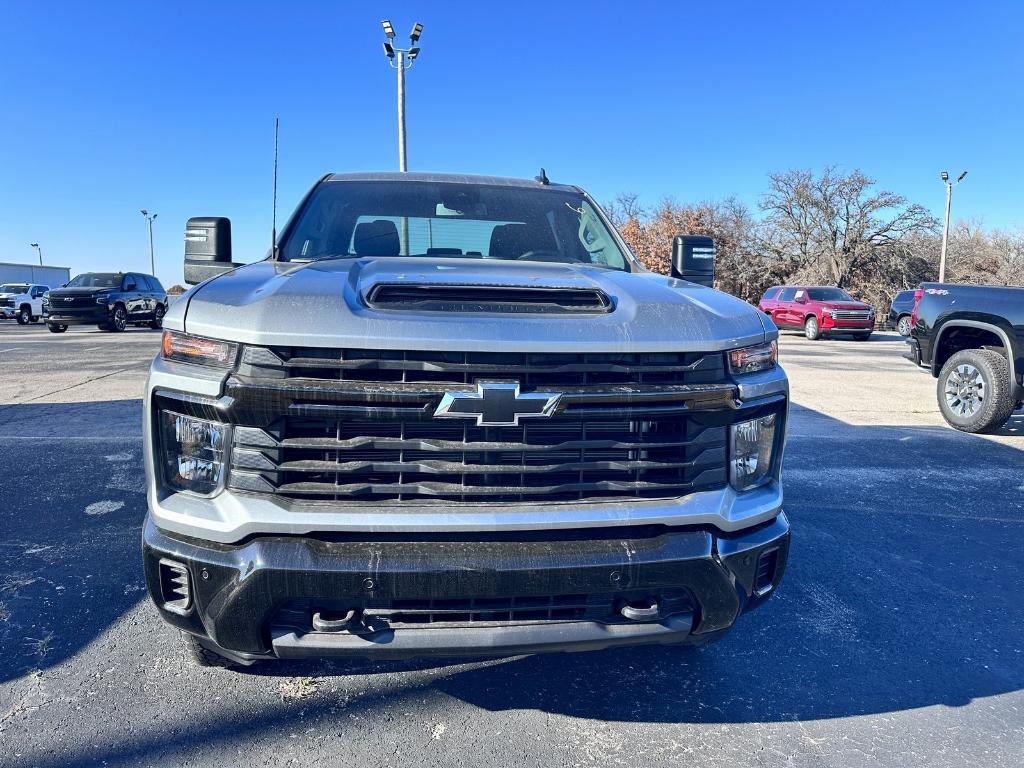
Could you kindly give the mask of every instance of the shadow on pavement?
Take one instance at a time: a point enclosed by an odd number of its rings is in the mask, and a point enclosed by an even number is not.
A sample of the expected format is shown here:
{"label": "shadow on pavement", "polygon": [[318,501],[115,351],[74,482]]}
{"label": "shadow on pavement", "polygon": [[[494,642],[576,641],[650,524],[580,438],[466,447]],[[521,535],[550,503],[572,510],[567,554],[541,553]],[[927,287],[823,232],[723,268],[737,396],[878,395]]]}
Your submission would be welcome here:
{"label": "shadow on pavement", "polygon": [[[942,705],[952,707],[1024,688],[1023,615],[1018,586],[1024,582],[1024,444],[1012,446],[936,427],[853,426],[794,405],[785,474],[787,505],[794,533],[789,569],[777,595],[764,607],[744,617],[722,642],[700,649],[652,648],[514,658],[469,666],[430,663],[314,662],[265,665],[252,673],[202,672],[212,691],[225,677],[365,675],[434,670],[427,684],[421,674],[390,688],[364,687],[343,702],[320,692],[298,705],[279,701],[256,710],[227,696],[217,707],[187,715],[188,729],[146,728],[129,742],[81,745],[80,761],[120,763],[281,737],[317,717],[350,728],[353,716],[377,717],[418,705],[430,692],[448,695],[489,711],[528,709],[586,719],[646,723],[745,723],[838,718]],[[44,664],[64,660],[140,599],[138,532],[145,500],[137,489],[120,490],[115,459],[71,447],[55,452],[38,474],[29,467],[14,487],[39,493],[25,516],[4,509],[4,527],[12,526],[18,546],[4,548],[4,566],[34,581],[6,604],[21,633],[55,632],[56,637]],[[8,625],[3,646],[15,649],[15,660],[3,660],[3,680],[38,663]],[[107,499],[125,506],[97,517],[84,514],[84,505]],[[42,545],[56,549],[48,569],[25,549]],[[131,444],[129,469],[133,479],[139,472],[138,444]],[[11,445],[1,446],[6,466],[12,458]],[[55,759],[32,765],[68,765]],[[64,583],[63,597],[52,591]]]}

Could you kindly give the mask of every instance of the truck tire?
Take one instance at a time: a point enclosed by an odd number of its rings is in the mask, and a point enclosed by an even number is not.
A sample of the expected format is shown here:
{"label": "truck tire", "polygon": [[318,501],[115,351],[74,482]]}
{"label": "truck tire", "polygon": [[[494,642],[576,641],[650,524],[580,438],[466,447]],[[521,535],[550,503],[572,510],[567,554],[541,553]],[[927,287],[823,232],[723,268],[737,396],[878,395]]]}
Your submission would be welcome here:
{"label": "truck tire", "polygon": [[21,307],[17,316],[17,323],[20,325],[27,325],[31,320],[31,309],[26,306]]}
{"label": "truck tire", "polygon": [[56,324],[52,324],[48,323],[47,326],[49,331],[53,333],[62,333],[66,331],[68,327],[67,325]]}
{"label": "truck tire", "polygon": [[821,336],[820,326],[815,316],[810,316],[805,319],[804,329],[805,335],[808,340],[818,340]]}
{"label": "truck tire", "polygon": [[127,311],[123,305],[119,304],[115,306],[109,322],[100,327],[113,332],[123,332],[127,326],[128,320]]}
{"label": "truck tire", "polygon": [[903,315],[898,318],[896,329],[900,335],[906,337],[910,336],[913,327],[911,321],[911,317],[908,315]]}
{"label": "truck tire", "polygon": [[182,631],[182,638],[187,655],[198,665],[204,667],[218,667],[230,669],[241,666],[234,661],[205,646],[197,637]]}
{"label": "truck tire", "polygon": [[982,349],[966,349],[953,354],[942,367],[938,379],[937,394],[940,411],[947,422],[956,429],[970,433],[992,432],[999,429],[1008,421],[1016,406],[1006,358],[1001,353]]}
{"label": "truck tire", "polygon": [[853,338],[857,341],[867,341],[871,338],[871,333],[867,333],[865,334],[855,334]]}
{"label": "truck tire", "polygon": [[156,330],[161,330],[163,325],[163,319],[165,312],[163,305],[157,305],[157,306],[154,312],[154,319],[149,323],[149,327]]}

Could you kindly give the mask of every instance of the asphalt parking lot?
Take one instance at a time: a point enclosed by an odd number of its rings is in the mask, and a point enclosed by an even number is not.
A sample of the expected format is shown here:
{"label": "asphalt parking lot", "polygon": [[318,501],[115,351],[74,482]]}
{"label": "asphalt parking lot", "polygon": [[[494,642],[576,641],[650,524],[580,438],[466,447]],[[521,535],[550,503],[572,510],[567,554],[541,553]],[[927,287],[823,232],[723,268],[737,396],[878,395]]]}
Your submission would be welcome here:
{"label": "asphalt parking lot", "polygon": [[145,510],[142,479],[140,397],[148,361],[158,348],[159,333],[135,328],[119,335],[74,327],[61,336],[3,321],[0,334],[0,648],[0,766],[152,765],[453,765],[1020,766],[1024,760],[1024,417],[1018,412],[999,436],[968,436],[947,428],[936,410],[933,379],[903,358],[907,347],[896,334],[878,334],[869,342],[808,340],[784,334],[780,355],[792,381],[793,409],[785,466],[787,508],[794,532],[789,570],[776,597],[743,619],[724,641],[698,650],[652,648],[465,662],[317,662],[264,665],[242,673],[187,665],[174,632],[159,619],[144,592],[138,541]]}

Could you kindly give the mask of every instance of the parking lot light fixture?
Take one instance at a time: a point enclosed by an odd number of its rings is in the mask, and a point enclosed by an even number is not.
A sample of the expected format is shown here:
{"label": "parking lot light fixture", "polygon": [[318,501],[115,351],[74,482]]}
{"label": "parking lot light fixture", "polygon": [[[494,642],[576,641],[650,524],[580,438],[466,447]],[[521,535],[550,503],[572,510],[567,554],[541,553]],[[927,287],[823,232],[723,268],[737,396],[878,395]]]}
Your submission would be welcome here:
{"label": "parking lot light fixture", "polygon": [[41,248],[38,242],[30,243],[30,247],[36,248],[40,266],[43,266],[43,262],[41,252]]}
{"label": "parking lot light fixture", "polygon": [[391,67],[397,70],[397,79],[399,171],[407,172],[406,132],[405,121],[405,70],[410,68],[420,53],[420,48],[417,44],[422,33],[423,27],[422,23],[416,22],[410,35],[411,47],[407,48],[396,47],[393,43],[395,37],[394,28],[388,19],[381,22],[387,39],[383,45],[385,54]]}
{"label": "parking lot light fixture", "polygon": [[153,238],[153,221],[157,218],[158,214],[154,212],[151,216],[146,209],[141,209],[141,214],[147,219],[149,228],[149,242],[150,246],[151,268],[150,274],[155,275],[155,264]]}
{"label": "parking lot light fixture", "polygon": [[950,182],[948,171],[941,171],[940,177],[946,187],[946,195],[944,225],[940,259],[939,274],[939,283],[945,282],[945,273],[951,201],[952,188],[964,180],[968,172],[965,170],[960,173],[955,182]]}

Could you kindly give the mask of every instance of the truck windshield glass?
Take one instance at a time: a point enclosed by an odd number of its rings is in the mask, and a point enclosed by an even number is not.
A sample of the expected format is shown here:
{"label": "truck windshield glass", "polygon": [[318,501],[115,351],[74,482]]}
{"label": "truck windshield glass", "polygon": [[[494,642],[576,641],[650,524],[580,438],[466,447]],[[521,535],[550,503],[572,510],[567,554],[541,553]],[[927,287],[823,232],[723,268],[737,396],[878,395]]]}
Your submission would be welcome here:
{"label": "truck windshield glass", "polygon": [[853,301],[852,297],[844,291],[838,288],[808,288],[809,298],[814,301]]}
{"label": "truck windshield glass", "polygon": [[79,275],[69,282],[66,287],[108,288],[120,288],[122,281],[123,275],[118,273],[88,273]]}
{"label": "truck windshield glass", "polygon": [[345,258],[414,256],[558,262],[628,269],[627,261],[608,228],[582,194],[572,191],[538,188],[423,182],[370,181],[366,182],[327,182],[319,186],[305,205],[281,249],[281,259],[289,261]]}
{"label": "truck windshield glass", "polygon": [[4,284],[0,286],[0,293],[25,293],[28,289],[28,284]]}

